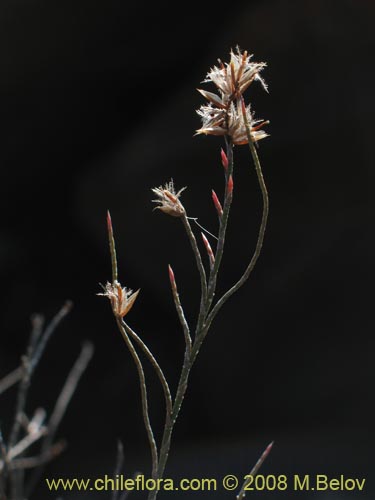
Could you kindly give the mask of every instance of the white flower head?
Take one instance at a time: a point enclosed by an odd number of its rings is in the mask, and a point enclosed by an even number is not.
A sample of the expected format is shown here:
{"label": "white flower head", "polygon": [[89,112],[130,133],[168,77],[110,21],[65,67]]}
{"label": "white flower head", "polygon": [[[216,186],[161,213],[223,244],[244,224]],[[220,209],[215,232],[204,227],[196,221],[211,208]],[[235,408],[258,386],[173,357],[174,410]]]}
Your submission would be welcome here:
{"label": "white flower head", "polygon": [[[238,145],[248,144],[248,139],[245,121],[244,120],[241,103],[238,101],[235,106],[232,102],[228,114],[228,127],[227,134],[232,137],[233,144]],[[249,125],[251,138],[252,142],[256,142],[264,138],[268,137],[268,134],[262,130],[263,126],[269,123],[268,121],[259,120],[255,120],[249,104],[246,108],[246,118]]]}
{"label": "white flower head", "polygon": [[160,205],[155,208],[171,216],[177,217],[181,217],[185,214],[185,210],[182,204],[179,199],[180,195],[187,188],[185,187],[176,192],[174,185],[173,180],[157,188],[153,188],[152,191],[157,197],[157,199],[151,201],[154,203],[158,203]]}
{"label": "white flower head", "polygon": [[103,288],[105,293],[100,293],[97,295],[105,296],[110,300],[113,312],[115,316],[123,318],[131,309],[138,295],[140,290],[134,292],[130,289],[122,286],[118,281],[114,281],[114,283],[107,282]]}
{"label": "white flower head", "polygon": [[220,108],[225,108],[233,101],[239,98],[250,85],[255,80],[259,81],[267,92],[268,90],[266,84],[259,73],[266,67],[266,63],[262,62],[259,63],[250,61],[254,55],[248,55],[247,51],[241,52],[238,46],[236,53],[231,50],[231,57],[229,63],[223,63],[219,60],[220,65],[212,67],[205,78],[204,83],[211,82],[216,86],[220,93],[220,97],[216,94],[199,89],[197,90],[210,102]]}

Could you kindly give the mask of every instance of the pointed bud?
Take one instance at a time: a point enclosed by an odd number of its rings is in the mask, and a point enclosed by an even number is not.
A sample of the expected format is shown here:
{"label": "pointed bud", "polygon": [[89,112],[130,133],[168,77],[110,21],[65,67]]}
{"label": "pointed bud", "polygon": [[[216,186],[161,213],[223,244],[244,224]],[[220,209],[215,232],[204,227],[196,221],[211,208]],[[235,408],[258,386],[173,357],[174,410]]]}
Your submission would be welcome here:
{"label": "pointed bud", "polygon": [[273,440],[267,447],[260,457],[257,462],[254,466],[250,473],[250,475],[255,476],[257,472],[269,454],[271,450],[274,443]]}
{"label": "pointed bud", "polygon": [[230,196],[232,195],[233,189],[233,179],[232,175],[230,175],[228,180],[227,187],[227,195]]}
{"label": "pointed bud", "polygon": [[215,257],[209,242],[205,235],[202,233],[201,232],[202,239],[206,249],[210,262],[212,268],[215,262]]}
{"label": "pointed bud", "polygon": [[274,442],[273,440],[267,447],[264,453],[265,453],[266,457],[269,454],[273,446]]}
{"label": "pointed bud", "polygon": [[223,214],[223,211],[222,206],[214,190],[212,190],[212,198],[213,202],[218,214],[219,218],[221,218]]}
{"label": "pointed bud", "polygon": [[227,170],[229,164],[227,156],[223,149],[221,147],[221,158],[222,164],[225,170]]}
{"label": "pointed bud", "polygon": [[176,290],[176,284],[175,280],[174,273],[170,265],[168,265],[168,268],[170,283],[173,290]]}
{"label": "pointed bud", "polygon": [[112,235],[113,233],[113,229],[112,225],[111,216],[109,210],[107,210],[107,227],[109,235]]}

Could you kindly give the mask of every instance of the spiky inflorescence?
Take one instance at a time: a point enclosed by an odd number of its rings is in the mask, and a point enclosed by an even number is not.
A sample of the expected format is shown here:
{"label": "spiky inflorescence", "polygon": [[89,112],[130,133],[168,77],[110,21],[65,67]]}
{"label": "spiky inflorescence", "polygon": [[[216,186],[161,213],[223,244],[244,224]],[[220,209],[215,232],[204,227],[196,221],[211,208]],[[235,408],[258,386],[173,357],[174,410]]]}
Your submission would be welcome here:
{"label": "spiky inflorescence", "polygon": [[[248,144],[246,128],[241,108],[242,94],[254,80],[259,80],[266,91],[267,87],[259,73],[267,64],[251,62],[251,56],[237,48],[237,53],[231,52],[231,58],[229,63],[220,63],[220,67],[214,66],[209,72],[204,82],[212,82],[217,88],[220,95],[200,89],[197,90],[208,100],[207,104],[201,106],[197,111],[202,121],[202,127],[195,132],[198,134],[223,136],[228,135],[235,145]],[[268,136],[261,128],[268,121],[255,120],[249,106],[246,106],[246,115],[250,128],[250,134],[252,142],[256,142]]]}
{"label": "spiky inflorescence", "polygon": [[187,188],[185,187],[176,192],[174,185],[173,180],[157,188],[153,188],[152,191],[157,197],[157,199],[151,201],[160,205],[154,208],[158,209],[167,214],[176,217],[180,217],[185,214],[185,210],[182,204],[179,199],[180,195]]}
{"label": "spiky inflorescence", "polygon": [[113,312],[115,316],[123,318],[129,312],[133,305],[138,295],[140,290],[134,292],[130,289],[122,286],[117,280],[113,283],[107,282],[104,288],[104,293],[100,293],[97,295],[106,296],[110,300],[112,307]]}

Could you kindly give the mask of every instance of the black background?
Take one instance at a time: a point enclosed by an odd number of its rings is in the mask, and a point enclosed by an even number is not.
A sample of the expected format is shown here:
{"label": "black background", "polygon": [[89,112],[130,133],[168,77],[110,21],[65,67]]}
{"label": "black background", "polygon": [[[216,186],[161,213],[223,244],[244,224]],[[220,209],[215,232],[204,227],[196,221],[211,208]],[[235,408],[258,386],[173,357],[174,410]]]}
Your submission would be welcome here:
{"label": "black background", "polygon": [[[124,440],[128,475],[140,467],[147,475],[147,443],[142,423],[136,371],[113,321],[108,301],[95,295],[111,274],[104,215],[110,208],[116,236],[122,285],[143,289],[128,319],[156,355],[175,390],[183,353],[183,342],[169,288],[167,265],[173,266],[187,315],[192,318],[197,311],[199,280],[181,223],[153,210],[151,189],[173,178],[177,187],[188,186],[182,199],[189,213],[215,233],[217,220],[210,197],[211,187],[222,193],[223,185],[219,138],[192,136],[201,123],[195,111],[203,102],[196,89],[218,57],[224,60],[237,44],[268,64],[264,74],[270,90],[269,96],[255,83],[246,94],[260,118],[270,119],[269,138],[261,142],[259,150],[270,195],[271,211],[263,252],[249,283],[222,309],[199,356],[176,431],[169,472],[183,477],[246,472],[269,441],[276,439],[275,447],[264,468],[264,473],[329,473],[368,478],[367,496],[371,490],[370,453],[373,448],[375,339],[372,324],[372,271],[373,239],[369,217],[374,208],[369,193],[373,165],[374,67],[374,4],[371,0],[315,1],[250,1],[220,6],[213,3],[164,4],[108,0],[48,1],[4,0],[0,5],[1,101],[1,189],[0,263],[1,281],[0,370],[3,375],[16,366],[28,336],[30,314],[38,310],[50,318],[68,297],[76,306],[54,337],[36,375],[28,406],[29,414],[38,404],[50,409],[84,338],[94,341],[96,354],[77,392],[60,432],[70,442],[67,452],[50,467],[50,475],[91,476],[112,472],[117,438]],[[253,251],[261,214],[261,197],[247,147],[235,148],[235,199],[220,284],[222,292],[240,275]],[[154,428],[161,429],[163,415],[162,396],[148,369]],[[9,393],[0,400],[3,428],[11,417],[14,394]],[[41,486],[37,499],[55,497]],[[371,498],[358,492],[341,498]],[[310,492],[300,498],[324,498]]]}

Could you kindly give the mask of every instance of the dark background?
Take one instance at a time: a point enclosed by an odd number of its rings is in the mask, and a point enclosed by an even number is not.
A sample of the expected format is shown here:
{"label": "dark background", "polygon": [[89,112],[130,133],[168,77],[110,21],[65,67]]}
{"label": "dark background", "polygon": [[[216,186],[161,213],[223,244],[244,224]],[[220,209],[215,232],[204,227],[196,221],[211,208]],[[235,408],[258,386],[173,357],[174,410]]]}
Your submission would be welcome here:
{"label": "dark background", "polygon": [[[139,388],[135,369],[117,330],[107,301],[95,295],[111,274],[104,219],[107,208],[111,210],[117,241],[121,283],[142,291],[128,319],[156,355],[174,390],[183,356],[183,342],[169,288],[167,265],[173,266],[188,317],[197,312],[199,280],[180,221],[152,212],[151,189],[173,178],[177,187],[188,186],[182,197],[187,211],[216,233],[216,215],[210,200],[211,187],[222,193],[221,139],[192,136],[201,123],[195,111],[203,102],[196,89],[218,57],[227,61],[230,48],[237,45],[255,54],[254,60],[268,62],[264,75],[270,90],[269,96],[255,83],[246,94],[260,118],[270,119],[269,138],[261,142],[259,151],[271,200],[271,211],[263,252],[249,283],[222,309],[199,356],[176,432],[169,473],[187,477],[246,473],[268,442],[275,438],[275,448],[263,469],[265,473],[323,473],[368,478],[367,493],[340,493],[340,499],[371,497],[370,454],[373,450],[375,338],[372,325],[373,289],[372,271],[373,237],[369,222],[374,209],[369,193],[374,156],[374,3],[370,0],[241,1],[221,7],[213,3],[172,4],[94,0],[59,1],[5,0],[0,5],[1,101],[0,267],[1,277],[0,372],[5,374],[16,366],[28,336],[30,313],[37,311],[51,317],[68,297],[76,306],[54,337],[36,375],[28,410],[40,405],[50,409],[84,338],[94,341],[96,354],[77,392],[60,432],[70,443],[65,455],[51,465],[49,475],[90,476],[112,472],[117,438],[125,443],[128,476],[135,470],[148,471],[147,443],[141,419]],[[261,214],[261,197],[246,146],[235,148],[235,199],[220,285],[222,291],[238,278],[253,251]],[[149,370],[152,420],[160,430],[164,411],[158,386]],[[1,399],[2,423],[10,420],[14,394],[9,393]],[[41,486],[37,499],[55,498]],[[329,499],[328,494],[305,494],[299,497]]]}

